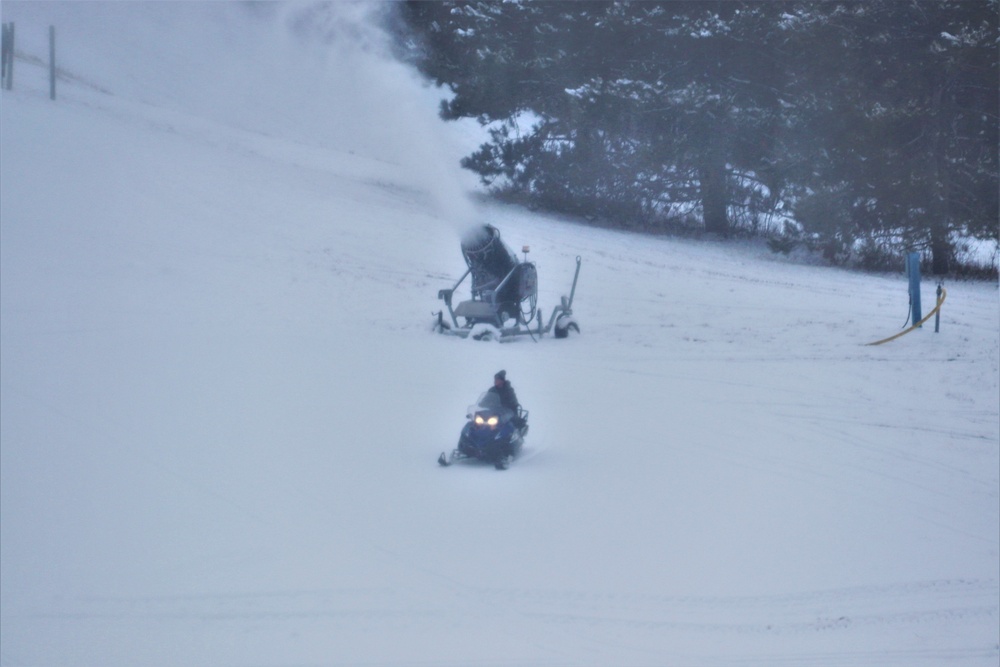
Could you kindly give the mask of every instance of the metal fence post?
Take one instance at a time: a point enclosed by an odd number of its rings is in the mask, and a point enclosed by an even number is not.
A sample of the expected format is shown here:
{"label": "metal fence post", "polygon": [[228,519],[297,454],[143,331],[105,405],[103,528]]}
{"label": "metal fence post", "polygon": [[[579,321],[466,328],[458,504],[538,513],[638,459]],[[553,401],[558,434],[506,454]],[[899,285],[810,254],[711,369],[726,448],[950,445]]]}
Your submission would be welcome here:
{"label": "metal fence post", "polygon": [[2,33],[0,33],[0,86],[6,88],[7,53],[8,49],[8,23],[2,23]]}
{"label": "metal fence post", "polygon": [[[939,333],[940,325],[940,308],[938,308],[935,317],[935,333]],[[936,291],[937,301],[940,306],[943,289],[943,285],[939,282]]]}
{"label": "metal fence post", "polygon": [[14,51],[15,23],[4,23],[2,27],[2,60],[2,67],[0,67],[0,85],[7,90],[12,90]]}
{"label": "metal fence post", "polygon": [[49,69],[50,79],[50,100],[56,100],[56,72],[55,49],[55,27],[50,25],[49,30],[49,57],[50,65]]}

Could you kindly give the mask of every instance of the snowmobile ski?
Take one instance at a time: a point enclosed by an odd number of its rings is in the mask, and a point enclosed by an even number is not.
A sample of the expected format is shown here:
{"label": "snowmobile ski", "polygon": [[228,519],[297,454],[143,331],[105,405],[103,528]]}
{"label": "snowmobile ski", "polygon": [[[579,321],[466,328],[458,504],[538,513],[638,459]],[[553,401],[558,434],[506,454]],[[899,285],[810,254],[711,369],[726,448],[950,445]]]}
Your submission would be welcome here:
{"label": "snowmobile ski", "polygon": [[438,459],[438,464],[444,467],[450,466],[457,461],[470,458],[457,449],[449,452],[442,452]]}
{"label": "snowmobile ski", "polygon": [[[457,450],[450,453],[443,452],[438,456],[437,463],[443,467],[449,467],[454,463],[460,461],[473,458],[466,455]],[[492,463],[497,470],[508,470],[514,458],[511,454],[492,461]]]}

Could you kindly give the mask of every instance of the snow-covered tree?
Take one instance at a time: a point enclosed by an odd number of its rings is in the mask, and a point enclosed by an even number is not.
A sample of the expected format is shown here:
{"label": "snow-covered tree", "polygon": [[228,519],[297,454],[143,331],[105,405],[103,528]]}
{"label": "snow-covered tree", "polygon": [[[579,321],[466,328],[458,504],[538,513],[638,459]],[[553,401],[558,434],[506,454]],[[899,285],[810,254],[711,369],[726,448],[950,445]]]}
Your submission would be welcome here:
{"label": "snow-covered tree", "polygon": [[604,216],[628,224],[662,224],[680,212],[698,215],[707,231],[727,235],[734,223],[754,227],[760,216],[785,203],[799,211],[807,232],[850,249],[857,240],[880,235],[898,245],[930,249],[936,270],[946,270],[955,233],[997,238],[997,0],[822,2],[697,2],[406,2],[402,13],[421,47],[410,54],[422,70],[453,93],[442,105],[443,118],[473,117],[491,128],[491,140],[464,161],[488,184],[512,191],[537,204],[564,211]]}

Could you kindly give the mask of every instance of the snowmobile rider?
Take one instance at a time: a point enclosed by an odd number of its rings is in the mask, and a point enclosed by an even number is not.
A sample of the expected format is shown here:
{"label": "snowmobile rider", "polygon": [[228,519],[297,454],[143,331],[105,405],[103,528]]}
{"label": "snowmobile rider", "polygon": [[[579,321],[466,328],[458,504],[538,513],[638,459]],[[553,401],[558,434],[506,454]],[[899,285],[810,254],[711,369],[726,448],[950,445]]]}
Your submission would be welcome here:
{"label": "snowmobile rider", "polygon": [[524,425],[524,420],[520,417],[519,412],[520,405],[512,385],[506,378],[506,370],[501,370],[494,375],[494,385],[488,391],[498,394],[502,405],[511,410],[514,414],[514,422],[520,427]]}

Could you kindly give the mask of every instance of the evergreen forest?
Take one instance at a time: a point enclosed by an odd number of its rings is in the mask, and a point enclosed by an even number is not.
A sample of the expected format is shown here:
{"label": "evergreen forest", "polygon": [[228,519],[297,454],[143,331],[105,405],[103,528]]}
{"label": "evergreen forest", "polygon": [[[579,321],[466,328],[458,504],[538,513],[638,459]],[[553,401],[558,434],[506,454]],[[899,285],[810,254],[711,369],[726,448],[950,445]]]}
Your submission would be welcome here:
{"label": "evergreen forest", "polygon": [[684,0],[665,2],[487,1],[402,3],[396,16],[401,55],[442,88],[441,116],[445,119],[477,118],[490,138],[462,161],[494,194],[545,210],[583,216],[610,225],[656,233],[764,236],[777,252],[804,246],[836,263],[897,270],[901,253],[919,251],[934,275],[971,271],[964,258],[969,241],[985,242],[995,249],[998,239],[998,81],[998,0],[732,1]]}

